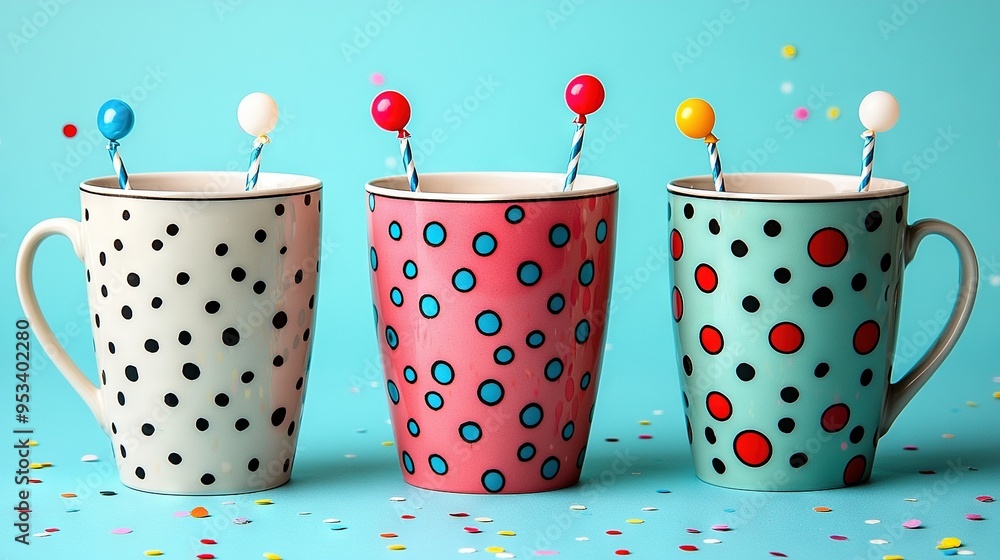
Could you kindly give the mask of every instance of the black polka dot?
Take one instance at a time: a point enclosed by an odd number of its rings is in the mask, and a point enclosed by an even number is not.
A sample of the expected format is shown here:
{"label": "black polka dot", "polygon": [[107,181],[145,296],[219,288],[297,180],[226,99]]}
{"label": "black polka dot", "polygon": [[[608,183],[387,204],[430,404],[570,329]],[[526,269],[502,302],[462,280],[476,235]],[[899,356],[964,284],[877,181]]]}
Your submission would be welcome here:
{"label": "black polka dot", "polygon": [[795,422],[792,418],[784,417],[779,420],[777,425],[779,430],[784,433],[790,433],[794,430],[795,426]]}
{"label": "black polka dot", "polygon": [[119,239],[115,239],[113,243],[114,248],[118,251],[122,251],[123,249],[123,244],[121,240]]}
{"label": "black polka dot", "polygon": [[215,396],[214,401],[217,406],[224,407],[228,406],[230,399],[228,395],[224,393],[220,393]]}
{"label": "black polka dot", "polygon": [[685,217],[689,219],[693,218],[694,214],[694,210],[693,206],[689,203],[684,204],[683,212]]}
{"label": "black polka dot", "polygon": [[168,460],[171,464],[176,465],[180,464],[182,461],[182,457],[177,453],[170,453],[168,456]]}
{"label": "black polka dot", "polygon": [[89,213],[89,209],[85,209],[84,218],[85,216],[85,221],[89,221],[90,216]]}
{"label": "black polka dot", "polygon": [[179,404],[179,400],[177,396],[173,393],[166,393],[163,399],[164,403],[169,407],[175,407]]}
{"label": "black polka dot", "polygon": [[116,348],[114,344],[114,343],[109,341],[108,346],[109,351],[111,354],[115,354]]}
{"label": "black polka dot", "polygon": [[764,223],[763,230],[766,235],[770,237],[774,237],[778,236],[781,232],[781,226],[779,222],[772,219]]}
{"label": "black polka dot", "polygon": [[122,317],[128,320],[132,319],[133,315],[133,312],[130,306],[126,305],[121,308],[121,313]]}
{"label": "black polka dot", "polygon": [[280,329],[287,325],[287,316],[285,312],[279,311],[273,316],[272,320],[272,324],[276,329]]}
{"label": "black polka dot", "polygon": [[127,379],[132,382],[137,382],[139,377],[137,368],[133,365],[129,365],[125,367],[124,373]]}
{"label": "black polka dot", "polygon": [[713,467],[718,474],[724,474],[726,470],[726,466],[721,460],[717,458],[713,458],[712,463]]}
{"label": "black polka dot", "polygon": [[251,371],[245,371],[241,376],[241,380],[244,384],[248,384],[254,380],[255,374]]}
{"label": "black polka dot", "polygon": [[127,282],[130,286],[134,287],[138,287],[140,284],[140,278],[138,274],[132,272],[127,275]]}
{"label": "black polka dot", "polygon": [[297,381],[295,386],[296,390],[301,390],[302,387],[304,382],[304,378],[303,377],[299,377]]}
{"label": "black polka dot", "polygon": [[111,425],[112,432],[113,434],[117,434],[117,428],[114,422],[112,422]]}
{"label": "black polka dot", "polygon": [[883,272],[888,272],[891,266],[892,259],[889,253],[885,253],[882,257],[880,261],[880,267]]}
{"label": "black polka dot", "polygon": [[200,480],[202,484],[207,486],[212,484],[215,482],[215,478],[211,473],[206,473],[202,475]]}
{"label": "black polka dot", "polygon": [[279,407],[273,411],[271,417],[271,421],[272,425],[276,427],[282,424],[286,416],[286,409],[283,407]]}
{"label": "black polka dot", "polygon": [[314,308],[315,299],[315,295],[312,295],[309,300],[308,305],[309,310]]}
{"label": "black polka dot", "polygon": [[102,385],[106,385],[107,383],[106,373],[105,370],[102,370],[101,373],[101,377]]}
{"label": "black polka dot", "polygon": [[88,283],[91,282],[91,273],[89,269],[86,269],[86,278]]}
{"label": "black polka dot", "polygon": [[208,429],[210,425],[207,419],[203,418],[198,418],[196,421],[196,428],[200,431],[204,432]]}
{"label": "black polka dot", "polygon": [[283,255],[286,254],[287,250],[287,246],[282,246],[279,250],[279,254]]}
{"label": "black polka dot", "polygon": [[106,298],[106,296],[107,298],[109,293],[107,288],[106,285],[102,285],[100,289],[102,296]]}
{"label": "black polka dot", "polygon": [[175,224],[169,224],[166,228],[166,233],[171,236],[175,236],[178,234],[179,230],[178,226]]}
{"label": "black polka dot", "polygon": [[307,207],[308,206],[311,204],[311,194],[306,194],[304,197],[304,203]]}
{"label": "black polka dot", "polygon": [[216,255],[221,257],[227,254],[229,249],[227,243],[221,243],[216,246],[215,251]]}
{"label": "black polka dot", "polygon": [[872,382],[874,374],[871,369],[866,368],[861,374],[860,378],[860,382],[862,386],[868,386]]}
{"label": "black polka dot", "polygon": [[161,250],[163,246],[163,242],[162,241],[158,239],[154,239],[151,244],[152,249],[155,251],[159,251]]}
{"label": "black polka dot", "polygon": [[302,338],[303,341],[308,341],[310,337],[310,329],[308,328],[307,327],[303,333]]}
{"label": "black polka dot", "polygon": [[758,311],[760,307],[760,303],[758,299],[751,295],[747,295],[742,301],[742,306],[745,311],[752,313]]}
{"label": "black polka dot", "polygon": [[829,373],[830,369],[829,363],[824,362],[820,362],[815,368],[814,373],[815,377],[819,378],[823,378]]}
{"label": "black polka dot", "polygon": [[789,462],[790,466],[797,469],[805,465],[808,461],[808,457],[803,453],[799,452],[794,454],[789,458]]}
{"label": "black polka dot", "polygon": [[155,432],[155,428],[152,424],[148,423],[144,423],[141,427],[141,432],[146,436],[151,436]]}
{"label": "black polka dot", "polygon": [[221,309],[221,305],[218,301],[212,300],[205,304],[205,311],[210,314],[215,314]]}
{"label": "black polka dot", "polygon": [[851,284],[853,291],[860,291],[864,289],[867,284],[867,280],[866,276],[862,273],[857,273],[852,279]]}
{"label": "black polka dot", "polygon": [[287,434],[288,436],[292,436],[294,432],[295,428],[295,421],[291,421],[287,430]]}
{"label": "black polka dot", "polygon": [[753,366],[747,363],[740,363],[736,368],[736,373],[739,379],[745,382],[751,381],[755,376],[756,372]]}
{"label": "black polka dot", "polygon": [[693,371],[693,364],[691,359],[688,355],[684,355],[682,359],[682,363],[684,371],[687,375],[691,375]]}
{"label": "black polka dot", "polygon": [[240,335],[237,329],[232,327],[228,327],[223,331],[222,335],[222,339],[223,343],[227,346],[233,346],[237,345],[240,341]]}
{"label": "black polka dot", "polygon": [[865,218],[864,225],[865,229],[869,232],[874,232],[881,226],[883,219],[881,213],[876,210],[869,213]]}
{"label": "black polka dot", "polygon": [[183,330],[178,333],[178,342],[183,345],[188,345],[192,339],[191,334],[187,331]]}
{"label": "black polka dot", "polygon": [[97,328],[100,328],[100,318],[99,314],[95,314],[95,324]]}
{"label": "black polka dot", "polygon": [[234,426],[237,431],[242,431],[246,430],[249,426],[249,421],[244,418],[240,418],[235,422]]}
{"label": "black polka dot", "polygon": [[302,282],[303,278],[303,272],[300,268],[295,274],[294,276],[294,280],[296,284],[300,284]]}
{"label": "black polka dot", "polygon": [[276,367],[281,367],[284,363],[284,359],[281,355],[277,355],[272,359],[272,364]]}
{"label": "black polka dot", "polygon": [[176,277],[176,281],[178,285],[186,285],[190,280],[190,275],[185,272],[179,272]]}
{"label": "black polka dot", "polygon": [[259,295],[264,293],[266,286],[265,282],[261,281],[256,281],[252,288],[254,292]]}
{"label": "black polka dot", "polygon": [[147,339],[144,344],[144,347],[146,351],[151,353],[155,353],[159,350],[159,346],[158,342],[154,339]]}
{"label": "black polka dot", "polygon": [[140,479],[140,480],[145,478],[145,472],[143,468],[141,467],[137,467],[134,472],[135,472],[136,477]]}
{"label": "black polka dot", "polygon": [[259,466],[259,461],[257,458],[253,458],[248,462],[247,467],[247,469],[251,472],[255,472],[258,470]]}
{"label": "black polka dot", "polygon": [[284,473],[285,472],[289,472],[288,471],[290,467],[290,459],[286,459],[283,464],[282,468]]}
{"label": "black polka dot", "polygon": [[[126,458],[127,456],[127,452],[125,447],[123,444],[119,445],[119,452],[122,458]],[[115,433],[117,433],[117,430],[115,430]]]}
{"label": "black polka dot", "polygon": [[285,208],[283,204],[277,204],[274,209],[274,213],[279,216],[283,215],[285,211]]}
{"label": "black polka dot", "polygon": [[267,236],[267,234],[264,229],[259,229],[255,232],[254,237],[257,242],[262,243],[266,240]]}
{"label": "black polka dot", "polygon": [[714,430],[710,427],[705,427],[705,437],[709,444],[714,444],[718,441]]}
{"label": "black polka dot", "polygon": [[799,391],[795,387],[789,386],[781,389],[780,394],[782,400],[787,403],[794,403],[799,397]]}
{"label": "black polka dot", "polygon": [[151,300],[150,304],[153,309],[157,309],[161,307],[163,302],[161,298],[159,297],[155,297]]}
{"label": "black polka dot", "polygon": [[733,255],[739,258],[745,257],[748,253],[748,247],[744,241],[737,239],[731,245],[731,250]]}
{"label": "black polka dot", "polygon": [[897,224],[902,222],[903,214],[903,210],[901,205],[896,207],[897,208],[895,212],[895,220]]}
{"label": "black polka dot", "polygon": [[860,443],[864,436],[865,432],[863,426],[859,425],[850,431],[849,437],[850,441],[855,444]]}
{"label": "black polka dot", "polygon": [[827,307],[832,303],[834,296],[832,291],[827,287],[820,287],[813,293],[812,298],[815,305],[821,307]]}
{"label": "black polka dot", "polygon": [[182,367],[182,373],[184,377],[190,380],[195,380],[199,378],[201,374],[199,366],[190,362],[186,362]]}
{"label": "black polka dot", "polygon": [[790,281],[791,277],[791,272],[786,268],[782,267],[775,270],[774,275],[775,280],[780,283],[784,284]]}
{"label": "black polka dot", "polygon": [[106,255],[103,251],[99,253],[99,261],[102,266],[106,265],[107,260]]}
{"label": "black polka dot", "polygon": [[713,218],[709,222],[708,226],[709,230],[712,235],[718,235],[721,230],[720,226],[717,220]]}

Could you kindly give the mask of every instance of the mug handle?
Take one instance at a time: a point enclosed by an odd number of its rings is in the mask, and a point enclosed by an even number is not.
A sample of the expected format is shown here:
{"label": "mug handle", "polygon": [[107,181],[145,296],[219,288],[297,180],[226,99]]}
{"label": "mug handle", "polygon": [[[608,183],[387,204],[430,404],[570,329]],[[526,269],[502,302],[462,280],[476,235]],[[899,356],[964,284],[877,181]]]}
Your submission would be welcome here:
{"label": "mug handle", "polygon": [[100,391],[85,375],[73,361],[59,342],[46,321],[36,299],[33,283],[33,265],[36,252],[42,240],[56,234],[65,236],[70,240],[78,258],[83,261],[84,249],[81,240],[81,222],[66,218],[55,218],[42,221],[29,230],[20,246],[16,262],[16,282],[17,292],[26,317],[43,349],[58,369],[89,408],[103,429],[107,431],[102,397]]}
{"label": "mug handle", "polygon": [[907,227],[904,240],[904,265],[910,265],[919,244],[927,235],[936,234],[946,238],[957,250],[960,262],[959,287],[958,295],[948,321],[933,344],[914,366],[898,381],[890,385],[883,410],[880,425],[880,436],[886,433],[901,411],[943,362],[953,348],[964,329],[970,316],[976,296],[979,278],[978,264],[974,250],[968,238],[955,226],[937,219],[922,219]]}

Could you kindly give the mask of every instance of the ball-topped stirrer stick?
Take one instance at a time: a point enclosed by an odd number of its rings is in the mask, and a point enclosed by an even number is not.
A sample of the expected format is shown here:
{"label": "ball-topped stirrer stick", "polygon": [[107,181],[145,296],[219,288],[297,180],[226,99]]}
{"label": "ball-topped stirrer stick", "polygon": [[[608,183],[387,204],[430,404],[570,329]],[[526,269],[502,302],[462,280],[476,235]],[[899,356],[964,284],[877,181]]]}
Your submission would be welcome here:
{"label": "ball-topped stirrer stick", "polygon": [[413,159],[409,141],[410,134],[405,130],[411,115],[411,110],[409,102],[401,93],[391,90],[387,90],[378,94],[374,99],[371,106],[371,115],[376,125],[387,131],[398,133],[402,162],[405,169],[411,191],[416,192],[419,187],[419,180]]}
{"label": "ball-topped stirrer stick", "polygon": [[578,172],[582,150],[585,126],[587,121],[586,115],[596,112],[602,105],[605,99],[605,89],[600,80],[592,75],[583,74],[575,77],[568,84],[565,91],[565,100],[568,106],[577,116],[573,121],[577,126],[573,137],[570,156],[564,183],[563,191],[572,191]]}
{"label": "ball-topped stirrer stick", "polygon": [[861,180],[857,191],[861,192],[868,190],[872,176],[876,133],[890,130],[898,121],[900,109],[897,101],[893,95],[884,91],[873,91],[864,98],[859,107],[859,118],[867,130],[861,135],[864,140]]}
{"label": "ball-topped stirrer stick", "polygon": [[134,124],[134,113],[131,107],[123,101],[116,99],[107,100],[100,108],[97,117],[98,128],[102,135],[109,140],[107,147],[121,189],[130,189],[131,187],[126,169],[118,151],[119,140],[129,134]]}
{"label": "ball-topped stirrer stick", "polygon": [[255,92],[244,97],[239,104],[237,114],[238,122],[243,130],[254,137],[253,146],[251,153],[245,189],[249,191],[254,189],[258,179],[262,147],[270,142],[270,138],[266,135],[271,132],[277,124],[279,116],[278,108],[273,98],[265,93]]}
{"label": "ball-topped stirrer stick", "polygon": [[707,101],[697,98],[689,98],[681,103],[676,111],[675,120],[680,131],[685,135],[694,139],[703,139],[707,147],[710,161],[714,187],[717,192],[725,192],[725,186],[720,157],[716,146],[718,139],[712,132],[715,122],[715,111]]}

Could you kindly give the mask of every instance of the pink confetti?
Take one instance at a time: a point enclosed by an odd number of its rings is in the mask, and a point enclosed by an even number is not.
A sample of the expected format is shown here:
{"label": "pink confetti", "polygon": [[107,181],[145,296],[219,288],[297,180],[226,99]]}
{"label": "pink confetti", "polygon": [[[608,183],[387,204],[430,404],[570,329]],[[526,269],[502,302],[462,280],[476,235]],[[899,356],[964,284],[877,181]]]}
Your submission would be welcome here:
{"label": "pink confetti", "polygon": [[54,528],[48,528],[44,529],[44,532],[49,533],[59,532],[61,530],[57,528],[52,527]]}
{"label": "pink confetti", "polygon": [[802,121],[806,120],[809,116],[809,110],[805,107],[799,107],[794,110],[793,115],[797,120]]}
{"label": "pink confetti", "polygon": [[378,72],[371,73],[370,80],[373,85],[379,86],[383,84],[385,80],[384,75]]}
{"label": "pink confetti", "polygon": [[921,520],[917,519],[911,519],[902,523],[902,527],[909,529],[914,529],[921,528],[922,524]]}
{"label": "pink confetti", "polygon": [[650,434],[640,434],[638,437],[639,439],[648,440],[653,438],[654,437]]}
{"label": "pink confetti", "polygon": [[837,541],[847,541],[848,539],[846,536],[833,534],[835,535],[830,535],[830,539]]}
{"label": "pink confetti", "polygon": [[482,532],[479,528],[471,526],[467,526],[463,529],[468,533],[473,534],[477,534]]}
{"label": "pink confetti", "polygon": [[133,532],[134,531],[130,528],[124,527],[120,528],[116,528],[111,530],[111,534],[120,535],[128,534]]}
{"label": "pink confetti", "polygon": [[533,555],[540,556],[553,556],[558,555],[558,551],[556,550],[535,550]]}
{"label": "pink confetti", "polygon": [[725,524],[717,524],[711,526],[711,529],[715,531],[725,532],[731,530],[729,526]]}
{"label": "pink confetti", "polygon": [[902,448],[905,450],[910,451],[914,451],[918,450],[918,447],[913,445],[907,445]]}
{"label": "pink confetti", "polygon": [[973,513],[972,513],[964,515],[966,519],[972,521],[981,521],[985,519],[982,515]]}
{"label": "pink confetti", "polygon": [[688,528],[686,529],[687,533],[696,534],[700,533],[701,531],[695,528]]}
{"label": "pink confetti", "polygon": [[187,517],[191,514],[190,513],[189,511],[178,511],[174,513],[173,512],[173,517],[179,518],[182,517]]}
{"label": "pink confetti", "polygon": [[976,496],[976,500],[980,501],[985,503],[994,502],[994,498],[992,496],[986,495]]}
{"label": "pink confetti", "polygon": [[921,470],[920,469],[919,474],[926,475],[931,475],[936,474],[936,472],[932,470]]}

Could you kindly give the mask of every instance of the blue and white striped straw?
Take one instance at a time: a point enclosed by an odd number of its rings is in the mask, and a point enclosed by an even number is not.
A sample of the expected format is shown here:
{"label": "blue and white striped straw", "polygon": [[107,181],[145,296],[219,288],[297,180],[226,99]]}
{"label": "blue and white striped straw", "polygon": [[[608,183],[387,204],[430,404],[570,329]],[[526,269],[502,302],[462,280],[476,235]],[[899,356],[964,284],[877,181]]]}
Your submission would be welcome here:
{"label": "blue and white striped straw", "polygon": [[417,192],[419,179],[416,171],[409,140],[409,134],[402,130],[399,134],[400,147],[403,165],[407,175],[411,192]]}
{"label": "blue and white striped straw", "polygon": [[578,173],[579,163],[582,150],[586,120],[577,121],[577,128],[573,137],[570,158],[568,164],[563,191],[571,191]]}
{"label": "blue and white striped straw", "polygon": [[249,191],[255,188],[258,178],[260,166],[260,160],[263,145],[269,143],[270,139],[265,135],[261,135],[254,139],[253,144],[253,148],[251,152],[245,190]]}
{"label": "blue and white striped straw", "polygon": [[706,138],[706,143],[710,160],[710,162],[715,191],[720,192],[725,192],[725,187],[720,158],[717,148],[716,141],[709,141]]}
{"label": "blue and white striped straw", "polygon": [[861,181],[859,185],[858,192],[863,192],[868,190],[872,175],[875,144],[875,132],[871,130],[867,130],[861,135],[864,140],[863,155],[862,161],[863,165],[861,177]]}
{"label": "blue and white striped straw", "polygon": [[110,139],[107,149],[113,164],[114,171],[118,178],[119,185],[121,189],[131,189],[127,172],[125,168],[122,160],[118,152],[119,142]]}

